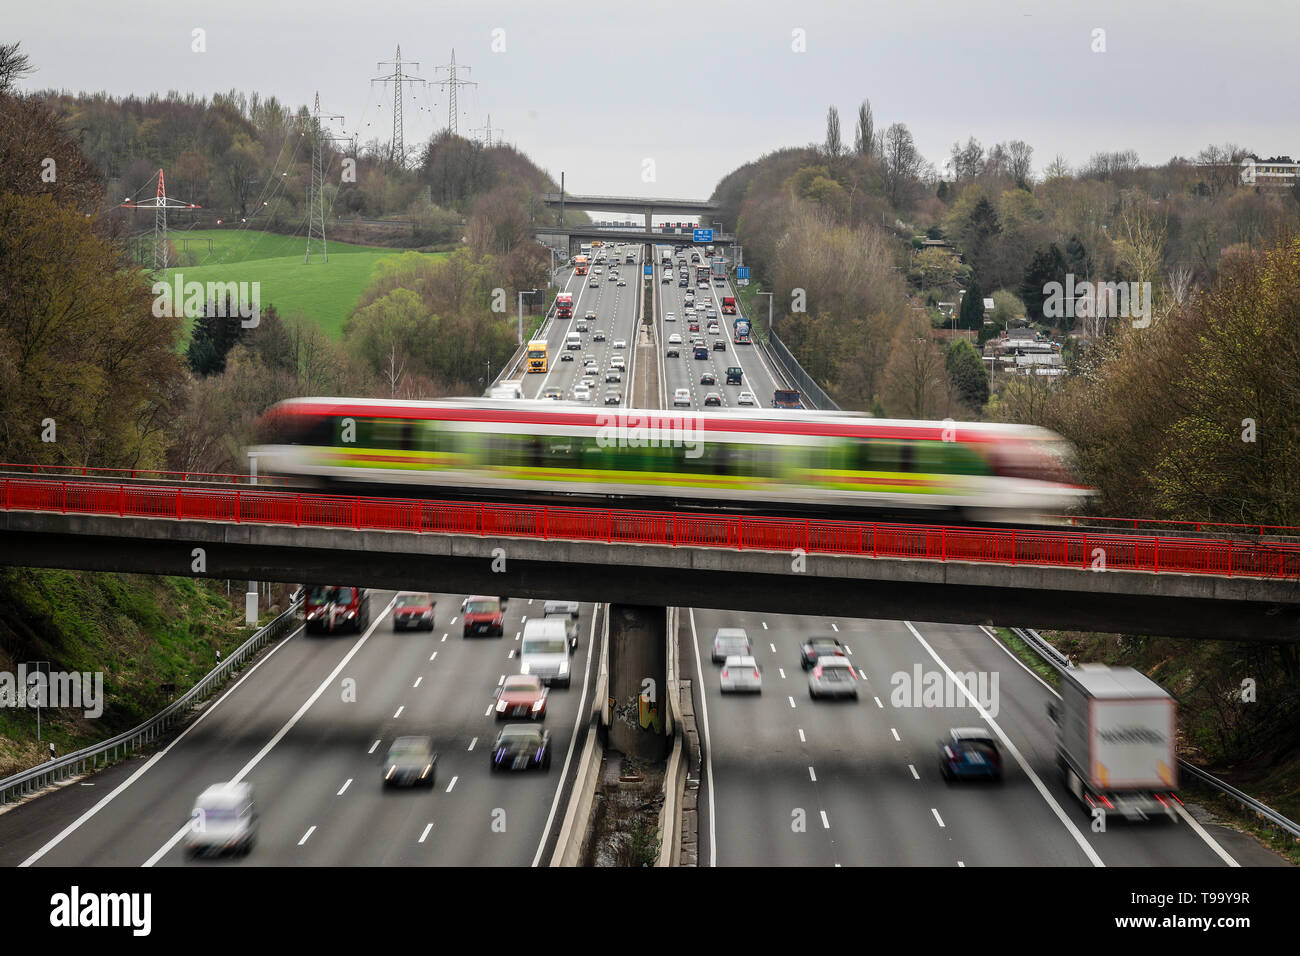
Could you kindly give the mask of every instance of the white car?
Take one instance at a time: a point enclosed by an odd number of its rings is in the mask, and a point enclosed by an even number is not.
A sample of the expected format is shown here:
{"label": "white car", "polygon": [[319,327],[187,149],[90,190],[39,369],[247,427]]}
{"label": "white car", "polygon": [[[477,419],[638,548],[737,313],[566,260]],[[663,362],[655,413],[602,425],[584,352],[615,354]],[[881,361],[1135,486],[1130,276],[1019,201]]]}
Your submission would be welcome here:
{"label": "white car", "polygon": [[666,312],[664,317],[664,321],[669,322],[676,321],[676,314],[673,312]]}
{"label": "white car", "polygon": [[613,343],[613,349],[626,349],[627,345],[625,340],[615,340]]}
{"label": "white car", "polygon": [[626,371],[626,363],[624,357],[620,355],[614,355],[610,361],[612,367],[620,371]]}
{"label": "white car", "polygon": [[591,392],[589,385],[579,384],[574,387],[573,397],[575,401],[590,402]]}
{"label": "white car", "polygon": [[677,388],[674,393],[674,398],[673,402],[674,406],[689,406],[691,402],[690,391],[686,388]]}
{"label": "white car", "polygon": [[580,603],[576,601],[558,600],[549,600],[544,603],[544,608],[543,613],[544,617],[554,614],[567,614],[576,620],[580,615]]}
{"label": "white car", "polygon": [[184,839],[185,852],[191,858],[208,851],[219,853],[229,851],[245,857],[256,843],[258,817],[255,809],[252,785],[245,782],[215,784],[205,789],[196,800]]}
{"label": "white car", "polygon": [[748,391],[742,391],[739,395],[737,400],[739,405],[745,405],[756,406],[756,400],[754,394]]}
{"label": "white car", "polygon": [[720,677],[720,689],[722,693],[735,692],[746,692],[761,693],[762,687],[761,672],[754,657],[748,656],[731,655],[725,659]]}
{"label": "white car", "polygon": [[833,655],[819,656],[809,675],[809,696],[814,699],[821,697],[847,697],[858,698],[857,676],[851,663],[847,658]]}
{"label": "white car", "polygon": [[520,654],[520,674],[539,677],[544,685],[560,684],[567,688],[571,680],[569,656],[573,649],[564,618],[545,618],[526,621],[522,638]]}
{"label": "white car", "polygon": [[715,631],[712,655],[712,661],[716,664],[723,663],[731,656],[749,657],[753,652],[745,629],[732,627],[722,627]]}
{"label": "white car", "polygon": [[682,344],[682,338],[680,334],[676,333],[669,334],[668,344],[673,345],[678,345]]}

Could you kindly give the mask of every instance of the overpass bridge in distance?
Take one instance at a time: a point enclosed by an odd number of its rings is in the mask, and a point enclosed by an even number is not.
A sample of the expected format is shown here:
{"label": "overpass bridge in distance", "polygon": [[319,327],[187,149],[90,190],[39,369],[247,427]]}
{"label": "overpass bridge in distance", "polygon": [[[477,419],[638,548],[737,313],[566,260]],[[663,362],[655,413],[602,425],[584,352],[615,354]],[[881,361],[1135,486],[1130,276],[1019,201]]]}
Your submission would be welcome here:
{"label": "overpass bridge in distance", "polygon": [[647,226],[652,224],[652,216],[674,214],[699,215],[716,214],[722,208],[718,202],[710,200],[580,195],[565,193],[546,193],[541,196],[542,203],[550,207],[570,206],[584,211],[599,212],[616,212],[634,215],[641,214],[647,216]]}
{"label": "overpass bridge in distance", "polygon": [[670,233],[630,227],[625,228],[590,226],[533,226],[533,235],[540,237],[562,237],[572,253],[572,241],[596,239],[610,241],[658,244],[711,245],[730,245],[736,242],[735,235],[718,232],[713,232],[713,239],[708,243],[695,243],[692,233]]}
{"label": "overpass bridge in distance", "polygon": [[49,478],[0,478],[0,564],[424,590],[437,581],[437,590],[663,607],[688,606],[846,617],[1042,627],[1263,642],[1300,642],[1300,543],[1034,528],[987,528],[504,504],[318,494],[287,489]]}

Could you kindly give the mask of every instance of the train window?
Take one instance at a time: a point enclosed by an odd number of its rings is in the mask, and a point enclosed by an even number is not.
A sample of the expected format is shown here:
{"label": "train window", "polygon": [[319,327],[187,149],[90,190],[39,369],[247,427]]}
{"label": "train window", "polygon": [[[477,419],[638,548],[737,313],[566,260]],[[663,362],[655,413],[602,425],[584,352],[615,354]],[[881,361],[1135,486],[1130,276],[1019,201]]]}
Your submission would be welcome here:
{"label": "train window", "polygon": [[901,472],[910,472],[914,470],[914,458],[915,452],[914,445],[910,443],[903,443],[899,448],[899,461],[898,470]]}
{"label": "train window", "polygon": [[981,457],[966,444],[955,442],[920,442],[915,445],[916,470],[927,473],[961,475],[982,474],[988,473],[988,467]]}

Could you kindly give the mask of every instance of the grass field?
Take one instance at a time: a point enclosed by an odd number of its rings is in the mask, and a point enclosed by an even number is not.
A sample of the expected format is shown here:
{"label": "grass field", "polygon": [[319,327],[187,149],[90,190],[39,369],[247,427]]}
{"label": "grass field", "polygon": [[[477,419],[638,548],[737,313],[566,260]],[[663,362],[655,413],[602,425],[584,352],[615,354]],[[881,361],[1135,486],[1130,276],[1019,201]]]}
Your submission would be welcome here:
{"label": "grass field", "polygon": [[[260,282],[260,305],[274,305],[284,319],[298,313],[317,322],[332,339],[341,339],[343,325],[369,280],[374,264],[382,258],[401,255],[407,250],[353,245],[341,242],[328,242],[329,262],[320,259],[314,249],[311,264],[304,264],[305,239],[251,230],[199,230],[171,234],[178,251],[183,237],[190,240],[189,251],[198,255],[200,264],[166,270],[168,282],[179,272],[185,282]],[[213,239],[213,251],[208,254],[205,243],[192,240]]]}

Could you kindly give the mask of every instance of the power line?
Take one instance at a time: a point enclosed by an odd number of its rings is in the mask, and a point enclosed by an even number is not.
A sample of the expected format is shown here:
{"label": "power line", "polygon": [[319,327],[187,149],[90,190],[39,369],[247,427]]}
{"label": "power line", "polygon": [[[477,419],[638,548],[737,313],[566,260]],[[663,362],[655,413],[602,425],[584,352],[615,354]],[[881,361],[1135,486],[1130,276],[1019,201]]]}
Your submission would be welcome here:
{"label": "power line", "polygon": [[[393,127],[393,139],[390,148],[390,160],[400,167],[405,167],[406,155],[404,143],[402,83],[426,84],[425,79],[408,76],[402,72],[402,58],[398,44],[395,61],[382,61],[377,66],[377,70],[388,64],[393,64],[395,68],[393,73],[388,76],[372,79],[372,84],[393,82],[394,86]],[[407,61],[415,66],[419,66],[419,61]]]}
{"label": "power line", "polygon": [[168,268],[167,229],[167,219],[166,212],[168,208],[194,209],[201,208],[195,204],[169,199],[166,195],[163,169],[158,170],[157,191],[155,199],[137,203],[125,202],[120,205],[127,208],[155,208],[154,251],[153,269],[164,270]]}
{"label": "power line", "polygon": [[313,238],[318,232],[324,261],[328,263],[328,256],[325,233],[325,221],[321,140],[337,141],[345,138],[322,134],[321,120],[345,119],[341,114],[321,114],[319,91],[315,96],[315,104],[311,120],[313,141],[311,186],[308,201],[309,215],[305,263],[310,263],[310,258]]}
{"label": "power line", "polygon": [[[477,86],[476,82],[457,79],[458,66],[455,60],[455,52],[453,47],[450,64],[435,68],[448,71],[448,80],[438,81],[440,86],[448,88],[449,92],[448,117],[448,131],[454,135],[458,135],[457,101],[457,86]],[[471,67],[461,65],[461,70],[470,71]]]}
{"label": "power line", "polygon": [[[491,123],[491,117],[488,113],[486,127],[476,128],[471,130],[472,133],[485,132],[485,145],[490,149],[493,144],[492,136],[494,129]],[[498,135],[497,143],[500,144],[501,140],[500,134],[505,131],[497,127],[496,131]]]}

